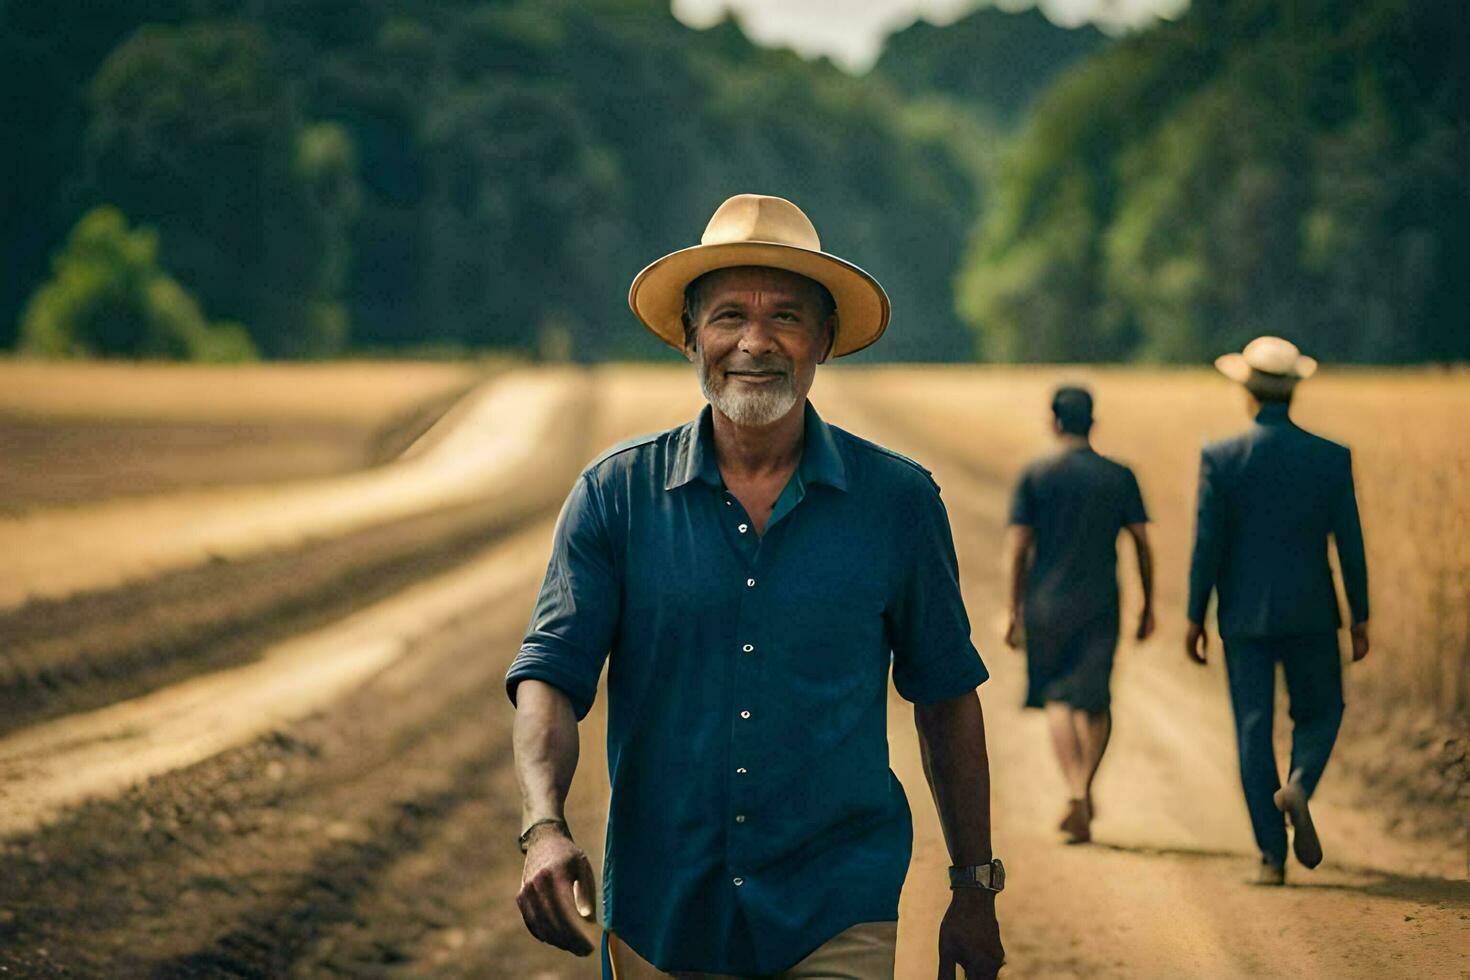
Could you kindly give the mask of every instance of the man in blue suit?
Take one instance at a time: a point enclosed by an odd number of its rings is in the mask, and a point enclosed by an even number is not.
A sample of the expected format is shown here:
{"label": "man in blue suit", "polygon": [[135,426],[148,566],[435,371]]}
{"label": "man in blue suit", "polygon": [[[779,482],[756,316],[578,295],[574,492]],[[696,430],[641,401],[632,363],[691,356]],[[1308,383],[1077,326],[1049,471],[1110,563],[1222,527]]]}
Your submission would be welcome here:
{"label": "man in blue suit", "polygon": [[[1288,415],[1295,384],[1315,372],[1316,362],[1279,337],[1260,337],[1238,354],[1228,354],[1215,361],[1220,372],[1245,386],[1254,425],[1243,434],[1206,446],[1202,452],[1195,545],[1191,564],[1186,652],[1198,664],[1206,663],[1205,615],[1212,590],[1218,595],[1217,622],[1223,645],[1236,727],[1243,789],[1262,860],[1259,883],[1284,885],[1288,820],[1292,826],[1292,852],[1309,869],[1322,861],[1322,848],[1307,806],[1335,743],[1343,709],[1341,671],[1337,635],[1342,621],[1328,556],[1328,536],[1334,538],[1351,618],[1352,658],[1360,661],[1369,653],[1367,572],[1349,449],[1296,427]],[[1282,663],[1293,723],[1290,772],[1282,787],[1271,743],[1276,662]]]}

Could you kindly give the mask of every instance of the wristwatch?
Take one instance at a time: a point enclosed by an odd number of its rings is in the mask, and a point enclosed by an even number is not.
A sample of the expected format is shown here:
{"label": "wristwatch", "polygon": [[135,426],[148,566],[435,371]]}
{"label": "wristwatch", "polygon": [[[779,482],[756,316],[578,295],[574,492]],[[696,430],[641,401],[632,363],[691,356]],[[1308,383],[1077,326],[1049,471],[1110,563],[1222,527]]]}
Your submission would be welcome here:
{"label": "wristwatch", "polygon": [[952,889],[965,888],[972,888],[995,892],[1003,891],[1005,883],[1005,869],[1000,859],[993,859],[986,864],[966,866],[953,866],[949,867],[950,885]]}

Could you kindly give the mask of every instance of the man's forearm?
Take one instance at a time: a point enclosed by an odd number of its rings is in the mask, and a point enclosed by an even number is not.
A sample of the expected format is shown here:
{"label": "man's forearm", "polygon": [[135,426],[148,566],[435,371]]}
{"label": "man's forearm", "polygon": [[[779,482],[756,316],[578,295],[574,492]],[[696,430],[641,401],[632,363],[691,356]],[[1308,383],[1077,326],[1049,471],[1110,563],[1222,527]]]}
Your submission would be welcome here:
{"label": "man's forearm", "polygon": [[1143,596],[1144,610],[1153,610],[1154,587],[1153,582],[1153,559],[1151,546],[1146,535],[1139,534],[1135,540],[1141,588]]}
{"label": "man's forearm", "polygon": [[936,704],[915,706],[915,717],[924,767],[935,801],[952,863],[958,866],[983,864],[992,859],[990,811],[990,786],[983,716],[979,700],[973,691],[960,697]]}
{"label": "man's forearm", "polygon": [[1012,526],[1009,533],[1006,566],[1006,575],[1009,591],[1009,609],[1012,615],[1018,615],[1022,609],[1025,580],[1029,562],[1031,539],[1029,531],[1018,526]]}
{"label": "man's forearm", "polygon": [[579,744],[576,716],[569,698],[555,686],[536,680],[524,680],[516,687],[516,714],[513,732],[515,764],[523,800],[523,827],[539,820],[564,817],[564,804],[578,762]]}

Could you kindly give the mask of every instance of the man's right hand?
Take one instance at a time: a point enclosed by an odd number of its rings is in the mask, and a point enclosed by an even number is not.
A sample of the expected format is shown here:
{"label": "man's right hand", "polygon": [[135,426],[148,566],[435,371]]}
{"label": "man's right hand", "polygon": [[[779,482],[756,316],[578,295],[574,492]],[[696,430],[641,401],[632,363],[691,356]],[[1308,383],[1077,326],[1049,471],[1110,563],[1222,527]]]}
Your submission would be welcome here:
{"label": "man's right hand", "polygon": [[1013,612],[1009,617],[1004,639],[1007,646],[1014,650],[1020,649],[1023,644],[1021,623],[1018,614]]}
{"label": "man's right hand", "polygon": [[1207,664],[1207,657],[1208,637],[1202,624],[1191,622],[1188,625],[1185,640],[1185,648],[1187,656],[1196,663],[1202,665]]}
{"label": "man's right hand", "polygon": [[1370,645],[1368,623],[1364,621],[1353,625],[1350,630],[1352,643],[1352,662],[1362,661],[1369,653]]}
{"label": "man's right hand", "polygon": [[591,922],[595,920],[595,880],[591,864],[583,850],[556,828],[548,825],[534,832],[528,846],[521,887],[517,902],[529,931],[539,940],[581,956],[590,955],[595,947],[583,933],[578,918]]}

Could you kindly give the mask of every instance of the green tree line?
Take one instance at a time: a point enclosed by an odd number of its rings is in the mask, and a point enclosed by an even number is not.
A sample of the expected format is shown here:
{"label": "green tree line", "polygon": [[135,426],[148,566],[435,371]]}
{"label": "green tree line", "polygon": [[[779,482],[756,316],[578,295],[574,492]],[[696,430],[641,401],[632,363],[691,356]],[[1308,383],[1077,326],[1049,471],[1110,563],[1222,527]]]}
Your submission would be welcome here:
{"label": "green tree line", "polygon": [[[748,189],[791,197],[812,215],[826,247],[874,270],[891,290],[897,311],[887,359],[971,359],[975,341],[954,310],[951,284],[980,200],[977,182],[946,113],[913,109],[908,96],[878,77],[852,78],[827,63],[756,47],[732,21],[698,32],[672,18],[666,0],[252,0],[149,0],[99,8],[76,0],[13,0],[0,11],[0,60],[9,70],[0,126],[17,153],[0,236],[13,274],[0,289],[0,343],[56,351],[56,342],[20,334],[26,306],[62,256],[71,228],[97,207],[113,208],[155,241],[158,270],[191,290],[207,317],[242,324],[265,357],[307,357],[428,345],[569,353],[580,359],[658,356],[626,312],[625,289],[642,263],[694,242],[717,203]],[[110,343],[69,348],[114,354],[128,345]]]}
{"label": "green tree line", "polygon": [[1470,126],[1470,19],[1466,5],[1416,0],[1197,0],[1180,20],[1114,44],[1071,69],[1044,94],[1006,155],[957,284],[957,303],[991,359],[1198,361],[1263,333],[1279,334],[1329,358],[1375,363],[1470,358]]}
{"label": "green tree line", "polygon": [[981,9],[945,28],[919,23],[891,37],[875,70],[862,77],[751,44],[733,20],[699,32],[678,23],[665,0],[152,0],[99,5],[73,0],[9,0],[0,7],[0,135],[9,150],[0,229],[0,346],[47,353],[197,357],[322,357],[357,351],[484,348],[585,359],[663,356],[633,325],[623,290],[642,263],[694,241],[719,200],[745,189],[792,197],[813,217],[826,247],[872,270],[892,292],[896,319],[885,342],[859,357],[900,360],[1197,360],[1263,331],[1283,334],[1330,357],[1367,361],[1464,359],[1470,352],[1463,267],[1467,260],[1466,10],[1434,0],[1197,0],[1183,17],[1117,41],[1052,25],[1039,14]]}

